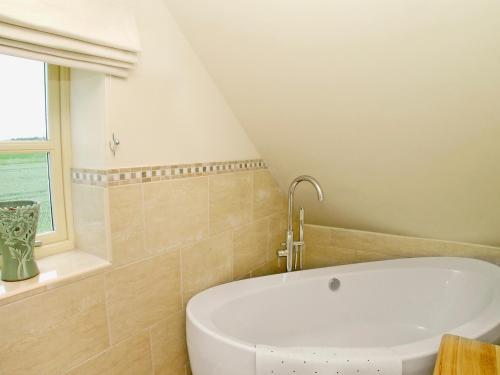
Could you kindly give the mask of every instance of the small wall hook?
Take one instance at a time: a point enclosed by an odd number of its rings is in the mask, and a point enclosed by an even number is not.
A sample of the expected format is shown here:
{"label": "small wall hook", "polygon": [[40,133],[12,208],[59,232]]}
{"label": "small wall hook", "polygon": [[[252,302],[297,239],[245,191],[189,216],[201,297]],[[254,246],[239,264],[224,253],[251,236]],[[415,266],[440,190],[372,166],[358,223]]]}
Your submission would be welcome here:
{"label": "small wall hook", "polygon": [[114,132],[112,135],[112,139],[113,140],[109,141],[109,147],[114,157],[116,154],[117,147],[120,145],[120,141],[116,136]]}

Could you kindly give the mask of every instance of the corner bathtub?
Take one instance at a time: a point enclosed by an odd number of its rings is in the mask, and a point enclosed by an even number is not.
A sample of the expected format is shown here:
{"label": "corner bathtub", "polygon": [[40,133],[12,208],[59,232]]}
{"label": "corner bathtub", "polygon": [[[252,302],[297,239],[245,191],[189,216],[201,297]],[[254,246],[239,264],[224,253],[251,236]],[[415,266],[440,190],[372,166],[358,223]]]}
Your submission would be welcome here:
{"label": "corner bathtub", "polygon": [[[194,375],[255,375],[256,344],[284,347],[389,347],[403,362],[403,375],[431,374],[442,334],[449,333],[496,343],[500,340],[500,267],[474,259],[444,257],[403,259],[323,268],[238,281],[215,287],[205,291],[192,298],[187,307],[187,336],[190,361]],[[330,288],[331,278],[337,278],[340,282],[338,289]]]}

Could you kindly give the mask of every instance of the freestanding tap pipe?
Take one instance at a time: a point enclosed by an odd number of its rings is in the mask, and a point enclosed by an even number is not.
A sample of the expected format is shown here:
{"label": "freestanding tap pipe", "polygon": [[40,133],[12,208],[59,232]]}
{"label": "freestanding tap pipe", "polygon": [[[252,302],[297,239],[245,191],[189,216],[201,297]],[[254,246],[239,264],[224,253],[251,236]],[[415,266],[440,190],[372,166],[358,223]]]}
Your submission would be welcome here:
{"label": "freestanding tap pipe", "polygon": [[312,184],[316,190],[319,201],[323,201],[324,197],[322,189],[318,181],[314,177],[306,175],[302,175],[297,177],[291,182],[288,193],[288,221],[286,243],[287,271],[287,272],[291,272],[293,269],[293,249],[294,245],[293,224],[293,205],[294,193],[296,188],[299,183],[306,181]]}

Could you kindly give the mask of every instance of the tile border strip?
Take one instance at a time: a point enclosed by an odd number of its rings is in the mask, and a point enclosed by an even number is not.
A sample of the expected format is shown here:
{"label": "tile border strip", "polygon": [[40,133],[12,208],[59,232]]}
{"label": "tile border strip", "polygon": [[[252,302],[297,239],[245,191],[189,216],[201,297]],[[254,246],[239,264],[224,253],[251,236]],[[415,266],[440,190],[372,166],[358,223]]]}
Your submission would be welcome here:
{"label": "tile border strip", "polygon": [[250,170],[265,169],[268,167],[263,159],[254,159],[252,160],[246,160],[184,164],[160,166],[153,166],[113,169],[106,170],[88,169],[71,169],[72,183],[105,187],[154,182],[164,180],[229,173]]}

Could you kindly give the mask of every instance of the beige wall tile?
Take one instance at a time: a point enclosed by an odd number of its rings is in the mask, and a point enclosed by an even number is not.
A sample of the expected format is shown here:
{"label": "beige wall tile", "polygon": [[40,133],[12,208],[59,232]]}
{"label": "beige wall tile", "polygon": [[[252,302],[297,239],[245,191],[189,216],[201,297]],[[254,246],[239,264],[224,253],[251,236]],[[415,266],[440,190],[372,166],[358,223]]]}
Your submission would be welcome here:
{"label": "beige wall tile", "polygon": [[103,258],[108,259],[109,255],[107,245],[105,212],[107,204],[105,197],[107,193],[105,188],[72,183],[72,206],[74,222],[75,240],[76,246],[80,249],[86,251]]}
{"label": "beige wall tile", "polygon": [[154,375],[182,375],[185,371],[185,366],[188,360],[185,333],[185,311],[180,311],[163,320],[151,328]]}
{"label": "beige wall tile", "polygon": [[358,263],[379,261],[402,258],[405,256],[401,255],[401,256],[391,254],[369,251],[358,250],[352,251],[353,256],[351,261],[345,264],[352,263]]}
{"label": "beige wall tile", "polygon": [[487,246],[454,242],[449,242],[437,240],[431,240],[421,239],[421,246],[415,249],[415,256],[446,256],[467,257],[479,259],[498,264],[500,263],[500,248],[496,247]]}
{"label": "beige wall tile", "polygon": [[198,177],[143,184],[144,194],[146,249],[150,252],[160,252],[172,247],[202,240],[208,235],[208,177]]}
{"label": "beige wall tile", "polygon": [[[252,278],[252,273],[251,271],[247,273],[240,276],[234,276],[233,281],[237,281],[247,279]],[[258,266],[257,269],[258,269],[262,266]]]}
{"label": "beige wall tile", "polygon": [[336,245],[333,228],[313,225],[305,225],[305,231],[304,236],[306,244],[305,259],[305,264],[306,268],[312,268],[325,267],[352,263],[356,263],[356,250],[342,247]]}
{"label": "beige wall tile", "polygon": [[391,236],[382,234],[311,225],[306,225],[305,236],[307,247],[306,262],[308,268],[313,268],[347,264],[391,259],[411,256],[414,254],[414,250],[419,244],[420,239],[416,239],[398,236]]}
{"label": "beige wall tile", "polygon": [[114,270],[106,275],[106,290],[110,328],[111,343],[115,343],[156,323],[167,315],[181,309],[180,284],[180,258],[179,251],[175,251],[144,260]]}
{"label": "beige wall tile", "polygon": [[279,186],[272,175],[268,170],[258,170],[254,172],[254,183],[253,206],[253,214],[254,220],[259,219],[284,210],[285,206],[285,197]]}
{"label": "beige wall tile", "polygon": [[[359,231],[339,228],[321,226],[306,224],[305,229],[309,248],[311,245],[321,248],[333,246],[346,249],[350,249],[399,255],[412,256],[416,247],[420,245],[421,239],[407,237],[388,235],[379,233]],[[330,230],[330,239],[326,234]]]}
{"label": "beige wall tile", "polygon": [[277,251],[282,248],[282,244],[286,239],[286,230],[287,222],[286,213],[282,212],[282,213],[275,214],[269,217],[269,236],[268,243],[267,262],[277,263]]}
{"label": "beige wall tile", "polygon": [[66,375],[147,375],[153,373],[150,346],[150,336],[148,330],[141,333],[112,347],[104,352],[68,372]]}
{"label": "beige wall tile", "polygon": [[304,228],[304,237],[308,244],[308,247],[315,247],[322,248],[333,247],[334,245],[333,239],[332,232],[331,228],[327,227],[312,225],[308,225],[306,224]]}
{"label": "beige wall tile", "polygon": [[470,252],[468,251],[461,255],[459,256],[472,257],[473,257],[477,259],[484,260],[495,264],[500,265],[500,248],[488,248],[480,247]]}
{"label": "beige wall tile", "polygon": [[269,219],[263,219],[242,227],[234,232],[233,242],[234,266],[234,278],[241,278],[265,263],[267,259],[269,228]]}
{"label": "beige wall tile", "polygon": [[4,306],[0,308],[0,373],[12,375],[47,374],[58,374],[102,351],[108,347],[108,338],[104,297],[103,276],[95,276]]}
{"label": "beige wall tile", "polygon": [[257,277],[266,276],[274,274],[286,272],[286,261],[283,257],[280,261],[280,265],[278,267],[278,260],[270,261],[258,267],[251,272],[251,277]]}
{"label": "beige wall tile", "polygon": [[[500,248],[480,245],[401,236],[336,228],[323,227],[312,225],[306,225],[306,240],[308,252],[306,258],[308,268],[322,267],[332,265],[365,262],[409,257],[436,256],[447,256],[468,257],[482,259],[495,264],[500,264]],[[327,236],[330,230],[330,238]]]}
{"label": "beige wall tile", "polygon": [[357,255],[356,250],[333,247],[324,248],[320,251],[315,251],[308,246],[307,245],[305,256],[305,268],[311,268],[326,267],[346,264],[357,263]]}
{"label": "beige wall tile", "polygon": [[405,256],[408,257],[413,256],[415,248],[421,245],[422,239],[382,234],[378,233],[368,232],[335,228],[331,228],[333,237],[334,245],[339,247],[367,251],[372,251],[382,253]]}
{"label": "beige wall tile", "polygon": [[185,305],[193,295],[199,292],[210,287],[232,280],[233,272],[233,241],[231,231],[226,233],[212,237],[194,245],[181,249],[181,255],[183,291],[183,299]]}
{"label": "beige wall tile", "polygon": [[146,256],[146,252],[144,244],[144,217],[143,204],[142,185],[136,184],[109,188],[110,221],[111,231],[112,255],[113,266],[121,265],[136,260],[140,259]]}
{"label": "beige wall tile", "polygon": [[253,182],[253,176],[252,172],[242,172],[240,173],[233,173],[209,176],[210,222],[210,235],[217,234],[232,229],[237,228],[252,221],[252,204]]}

